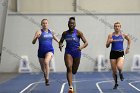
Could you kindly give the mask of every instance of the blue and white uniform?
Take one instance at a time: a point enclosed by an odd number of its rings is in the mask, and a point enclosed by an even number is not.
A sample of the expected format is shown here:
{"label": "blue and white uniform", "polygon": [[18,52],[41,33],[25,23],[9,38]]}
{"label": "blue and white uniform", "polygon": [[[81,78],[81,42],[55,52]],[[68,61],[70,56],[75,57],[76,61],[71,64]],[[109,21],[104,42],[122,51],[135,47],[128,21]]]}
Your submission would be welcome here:
{"label": "blue and white uniform", "polygon": [[124,39],[121,33],[119,36],[112,35],[113,40],[117,40],[114,42],[112,42],[112,45],[111,50],[116,51],[123,51],[124,50],[123,45]]}
{"label": "blue and white uniform", "polygon": [[123,45],[124,39],[122,34],[120,33],[121,34],[117,36],[114,34],[112,35],[112,39],[116,41],[112,42],[111,50],[110,55],[110,59],[116,59],[120,57],[123,57],[124,55],[124,50]]}
{"label": "blue and white uniform", "polygon": [[54,49],[52,45],[52,41],[53,37],[52,33],[48,28],[48,32],[42,30],[44,29],[41,29],[41,30],[41,34],[39,38],[38,37],[39,43],[38,56],[40,58],[45,58],[45,56],[48,52],[52,52],[54,55]]}
{"label": "blue and white uniform", "polygon": [[75,28],[73,33],[69,33],[69,31],[66,31],[66,33],[64,37],[64,38],[66,41],[66,43],[65,54],[69,54],[74,58],[80,58],[81,56],[81,51],[78,50],[78,49],[80,45],[80,37],[77,36],[77,31]]}

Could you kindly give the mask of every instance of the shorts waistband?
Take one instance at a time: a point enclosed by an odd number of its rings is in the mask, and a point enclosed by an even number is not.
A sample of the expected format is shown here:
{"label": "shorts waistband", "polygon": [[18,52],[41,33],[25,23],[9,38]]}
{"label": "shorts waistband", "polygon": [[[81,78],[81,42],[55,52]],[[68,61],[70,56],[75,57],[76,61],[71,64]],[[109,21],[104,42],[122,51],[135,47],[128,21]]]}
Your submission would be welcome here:
{"label": "shorts waistband", "polygon": [[120,52],[124,52],[124,50],[110,50],[113,51]]}

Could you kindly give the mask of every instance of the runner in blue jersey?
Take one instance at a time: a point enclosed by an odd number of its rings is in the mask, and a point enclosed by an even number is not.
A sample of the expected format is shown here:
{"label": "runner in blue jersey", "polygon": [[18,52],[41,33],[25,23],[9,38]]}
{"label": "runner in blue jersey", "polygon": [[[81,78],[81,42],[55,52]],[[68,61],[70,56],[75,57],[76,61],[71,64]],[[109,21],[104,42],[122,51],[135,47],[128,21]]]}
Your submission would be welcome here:
{"label": "runner in blue jersey", "polygon": [[[63,32],[62,36],[60,40],[59,45],[60,51],[62,51],[62,46],[64,39],[66,42],[65,54],[64,57],[65,63],[67,70],[67,78],[69,86],[69,93],[73,93],[72,78],[72,74],[76,74],[77,71],[80,63],[81,54],[81,50],[87,46],[88,44],[88,43],[83,34],[83,33],[76,29],[75,26],[76,26],[75,17],[70,17],[68,23],[69,30]],[[81,38],[84,43],[81,47],[80,45],[80,40]]]}
{"label": "runner in blue jersey", "polygon": [[44,74],[45,82],[46,85],[49,85],[49,64],[52,58],[54,53],[54,49],[52,43],[53,38],[56,42],[59,42],[57,38],[54,34],[53,32],[48,29],[48,21],[47,19],[43,19],[41,22],[42,29],[41,30],[36,32],[34,37],[32,43],[35,44],[38,38],[39,43],[38,54],[38,56],[41,68]]}
{"label": "runner in blue jersey", "polygon": [[123,65],[124,63],[124,46],[123,48],[124,39],[128,40],[127,41],[127,47],[125,51],[125,55],[126,54],[129,52],[130,46],[131,41],[128,35],[122,33],[121,30],[121,24],[118,22],[117,21],[114,25],[114,32],[108,35],[108,38],[106,44],[107,49],[110,45],[111,44],[112,44],[111,48],[110,57],[110,61],[113,74],[113,79],[114,77],[115,84],[113,89],[117,89],[118,85],[117,78],[117,69],[118,69],[120,77],[120,80],[123,81],[124,79],[122,72]]}

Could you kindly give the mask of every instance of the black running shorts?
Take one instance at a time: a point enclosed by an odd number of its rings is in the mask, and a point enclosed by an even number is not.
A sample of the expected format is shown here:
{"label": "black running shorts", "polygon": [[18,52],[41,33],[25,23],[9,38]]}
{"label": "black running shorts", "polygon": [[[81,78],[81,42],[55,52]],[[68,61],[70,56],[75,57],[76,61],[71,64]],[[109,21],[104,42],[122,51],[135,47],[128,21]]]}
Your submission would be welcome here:
{"label": "black running shorts", "polygon": [[120,57],[124,57],[124,51],[115,51],[111,50],[110,55],[110,59],[118,59]]}

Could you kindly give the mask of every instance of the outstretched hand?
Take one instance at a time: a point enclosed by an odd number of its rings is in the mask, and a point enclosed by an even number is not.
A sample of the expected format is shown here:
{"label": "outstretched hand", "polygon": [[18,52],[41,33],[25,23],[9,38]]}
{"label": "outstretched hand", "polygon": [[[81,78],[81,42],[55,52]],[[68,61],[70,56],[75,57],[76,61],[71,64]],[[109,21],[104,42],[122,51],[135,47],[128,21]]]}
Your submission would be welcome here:
{"label": "outstretched hand", "polygon": [[62,47],[65,45],[60,45],[59,48],[62,53]]}
{"label": "outstretched hand", "polygon": [[41,34],[37,34],[36,38],[39,38]]}
{"label": "outstretched hand", "polygon": [[116,40],[110,39],[109,42],[111,43],[115,41]]}
{"label": "outstretched hand", "polygon": [[80,52],[82,50],[80,46],[79,45],[78,49]]}
{"label": "outstretched hand", "polygon": [[129,53],[129,49],[128,48],[125,50],[125,54],[128,54]]}

